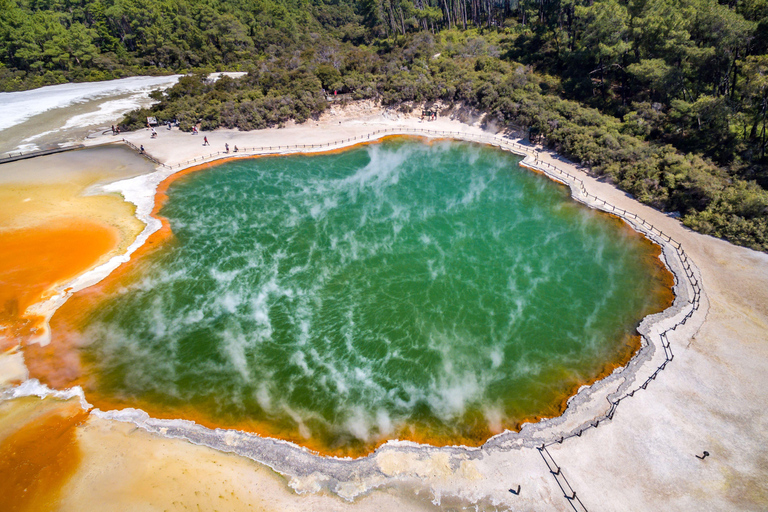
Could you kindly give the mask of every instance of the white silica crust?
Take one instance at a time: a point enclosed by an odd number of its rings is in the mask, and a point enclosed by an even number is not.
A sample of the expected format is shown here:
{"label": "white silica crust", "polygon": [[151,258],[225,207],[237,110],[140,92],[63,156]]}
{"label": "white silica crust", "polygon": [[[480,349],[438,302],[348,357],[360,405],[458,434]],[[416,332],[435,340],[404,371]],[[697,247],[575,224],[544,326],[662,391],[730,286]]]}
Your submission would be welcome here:
{"label": "white silica crust", "polygon": [[46,385],[41,383],[36,379],[29,379],[17,386],[11,387],[5,390],[0,393],[0,401],[5,400],[10,400],[25,397],[35,396],[41,398],[45,398],[49,397],[61,400],[69,400],[75,398],[79,399],[81,407],[85,410],[90,410],[93,406],[88,403],[81,387],[77,386],[63,390],[53,390]]}
{"label": "white silica crust", "polygon": [[[4,113],[0,120],[0,132],[10,128],[47,111],[97,99],[129,93],[135,96],[144,95],[157,88],[173,85],[183,75],[171,75],[158,77],[135,77],[106,81],[83,83],[73,83],[49,86],[27,91],[0,93],[0,109]],[[123,100],[120,104],[104,105],[99,114],[93,114],[93,118],[81,117],[72,119],[72,123],[81,123],[94,124],[103,121],[107,112],[126,112],[136,107],[135,101]]]}
{"label": "white silica crust", "polygon": [[154,197],[159,183],[175,172],[163,167],[152,173],[104,185],[92,192],[117,193],[122,195],[126,201],[136,205],[136,217],[146,226],[136,239],[128,248],[124,254],[115,256],[105,263],[82,274],[59,288],[55,294],[47,300],[33,305],[28,309],[28,313],[41,316],[46,319],[43,330],[35,341],[43,345],[50,343],[50,332],[47,324],[55,311],[73,294],[83,289],[98,283],[121,265],[129,261],[132,254],[145,243],[149,236],[160,229],[163,223],[151,216],[151,212],[154,207]]}

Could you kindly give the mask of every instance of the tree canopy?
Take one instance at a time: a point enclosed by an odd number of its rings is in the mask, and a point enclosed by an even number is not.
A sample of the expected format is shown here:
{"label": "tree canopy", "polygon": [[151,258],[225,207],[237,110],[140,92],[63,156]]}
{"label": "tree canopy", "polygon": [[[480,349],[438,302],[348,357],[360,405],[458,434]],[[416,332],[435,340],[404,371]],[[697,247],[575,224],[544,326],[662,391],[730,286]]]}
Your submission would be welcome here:
{"label": "tree canopy", "polygon": [[[149,111],[160,119],[178,118],[186,130],[201,119],[204,130],[224,126],[248,129],[279,125],[292,118],[300,122],[328,108],[324,90],[336,90],[356,99],[371,98],[406,110],[418,102],[462,103],[488,113],[488,119],[501,127],[524,128],[547,144],[585,164],[645,202],[666,211],[679,212],[689,227],[762,250],[768,250],[768,132],[768,0],[356,0],[0,0],[0,90],[15,90],[68,81],[99,80],[138,74],[189,73]],[[246,78],[206,83],[203,73],[216,70],[247,70]],[[124,123],[135,126],[148,111],[131,113]]]}

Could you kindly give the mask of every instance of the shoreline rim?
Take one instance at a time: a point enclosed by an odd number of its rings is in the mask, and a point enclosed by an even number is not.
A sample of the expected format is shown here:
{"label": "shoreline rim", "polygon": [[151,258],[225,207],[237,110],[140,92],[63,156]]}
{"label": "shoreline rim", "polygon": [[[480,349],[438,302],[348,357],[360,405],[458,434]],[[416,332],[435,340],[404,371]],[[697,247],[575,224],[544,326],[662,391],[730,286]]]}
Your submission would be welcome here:
{"label": "shoreline rim", "polygon": [[[36,304],[46,313],[45,329],[40,342],[50,338],[49,322],[54,313],[71,295],[100,281],[129,260],[146,242],[148,238],[163,228],[163,221],[153,215],[162,204],[159,200],[160,187],[183,174],[236,159],[297,154],[311,155],[348,149],[361,144],[379,142],[389,136],[418,136],[428,140],[449,139],[491,145],[524,157],[519,165],[569,187],[572,199],[590,208],[619,217],[630,227],[661,248],[660,260],[674,277],[674,303],[661,312],[644,317],[637,329],[643,345],[625,365],[617,368],[609,375],[581,388],[567,399],[564,412],[558,416],[520,425],[518,432],[507,430],[491,437],[478,447],[458,445],[440,447],[408,441],[389,440],[364,457],[355,458],[321,455],[305,447],[288,441],[230,429],[211,429],[187,420],[158,420],[137,409],[103,411],[91,408],[79,386],[62,390],[51,389],[31,379],[0,394],[0,400],[28,396],[79,396],[82,405],[97,417],[132,423],[147,431],[247,457],[293,479],[313,475],[313,469],[328,475],[324,487],[347,500],[368,491],[355,492],[352,496],[338,485],[353,474],[360,479],[365,472],[378,482],[376,457],[391,450],[424,453],[446,452],[456,455],[475,457],[489,451],[536,447],[549,467],[550,463],[544,455],[547,446],[564,441],[611,419],[619,403],[641,388],[645,388],[674,357],[669,338],[689,338],[677,332],[707,300],[700,283],[700,273],[678,242],[638,216],[616,207],[586,190],[583,180],[539,158],[540,154],[536,147],[524,145],[509,137],[413,128],[390,128],[325,144],[290,145],[243,149],[236,155],[221,152],[172,166],[159,162],[155,172],[102,186],[102,192],[120,192],[126,201],[136,205],[136,215],[146,226],[126,252],[62,285],[52,299]],[[139,191],[131,187],[135,182],[153,186]],[[643,384],[629,390],[647,374]],[[136,146],[124,139],[122,143],[137,150]],[[371,481],[368,490],[380,485]],[[153,200],[147,211],[147,196]],[[663,354],[663,362],[654,367]]]}

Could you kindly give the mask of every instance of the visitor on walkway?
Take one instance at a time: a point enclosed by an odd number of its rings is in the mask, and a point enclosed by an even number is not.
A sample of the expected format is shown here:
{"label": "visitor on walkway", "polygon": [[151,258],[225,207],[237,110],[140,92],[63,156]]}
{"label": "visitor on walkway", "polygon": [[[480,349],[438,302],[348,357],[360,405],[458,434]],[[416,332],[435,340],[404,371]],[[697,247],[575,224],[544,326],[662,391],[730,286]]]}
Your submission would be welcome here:
{"label": "visitor on walkway", "polygon": [[225,152],[228,153],[229,153],[229,147],[228,143],[225,143]]}
{"label": "visitor on walkway", "polygon": [[205,136],[204,139],[203,146],[208,146],[210,145],[209,142],[207,138],[207,136]]}

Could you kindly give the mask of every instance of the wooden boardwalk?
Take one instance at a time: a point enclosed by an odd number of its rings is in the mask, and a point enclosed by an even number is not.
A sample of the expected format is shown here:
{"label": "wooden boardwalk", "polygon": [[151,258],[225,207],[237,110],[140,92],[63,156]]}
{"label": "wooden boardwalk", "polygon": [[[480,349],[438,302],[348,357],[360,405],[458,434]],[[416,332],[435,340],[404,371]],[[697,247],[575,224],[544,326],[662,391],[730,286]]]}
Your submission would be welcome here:
{"label": "wooden boardwalk", "polygon": [[80,149],[86,147],[82,144],[81,144],[71,146],[26,152],[20,152],[14,155],[10,154],[6,157],[0,158],[0,164],[42,156]]}

